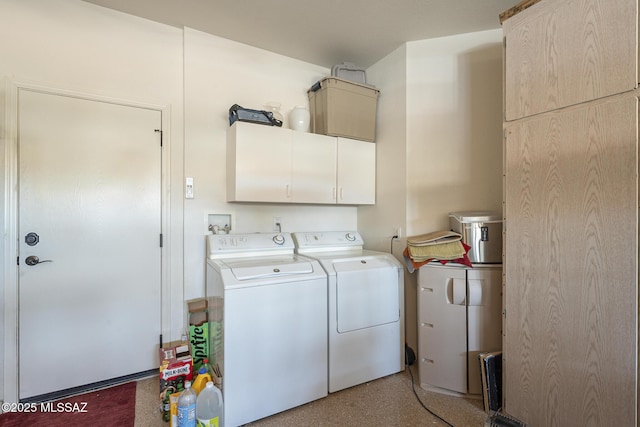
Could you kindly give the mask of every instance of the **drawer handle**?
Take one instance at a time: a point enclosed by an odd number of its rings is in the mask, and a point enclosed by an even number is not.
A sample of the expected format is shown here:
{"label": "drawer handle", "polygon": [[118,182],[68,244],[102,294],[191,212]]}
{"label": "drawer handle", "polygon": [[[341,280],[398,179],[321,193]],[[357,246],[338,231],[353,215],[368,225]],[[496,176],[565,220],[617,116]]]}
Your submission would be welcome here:
{"label": "drawer handle", "polygon": [[425,358],[422,358],[422,362],[434,364],[434,360]]}
{"label": "drawer handle", "polygon": [[433,328],[434,326],[433,324],[424,322],[422,324],[423,327],[427,326],[425,327],[429,327]]}
{"label": "drawer handle", "polygon": [[423,291],[432,292],[434,291],[433,288],[426,288],[422,287],[421,290]]}

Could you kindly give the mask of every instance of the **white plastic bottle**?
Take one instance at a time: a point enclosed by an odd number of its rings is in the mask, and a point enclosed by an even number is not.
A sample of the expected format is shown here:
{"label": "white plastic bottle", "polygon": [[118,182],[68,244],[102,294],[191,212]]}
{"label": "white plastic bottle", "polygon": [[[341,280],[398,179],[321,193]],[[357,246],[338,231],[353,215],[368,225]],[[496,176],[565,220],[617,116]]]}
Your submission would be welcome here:
{"label": "white plastic bottle", "polygon": [[185,388],[178,400],[178,427],[196,427],[196,406],[197,394],[191,387],[191,381],[185,381]]}
{"label": "white plastic bottle", "polygon": [[196,413],[198,427],[223,427],[223,404],[222,395],[219,389],[215,387],[213,382],[207,382],[206,386],[200,393],[197,398]]}

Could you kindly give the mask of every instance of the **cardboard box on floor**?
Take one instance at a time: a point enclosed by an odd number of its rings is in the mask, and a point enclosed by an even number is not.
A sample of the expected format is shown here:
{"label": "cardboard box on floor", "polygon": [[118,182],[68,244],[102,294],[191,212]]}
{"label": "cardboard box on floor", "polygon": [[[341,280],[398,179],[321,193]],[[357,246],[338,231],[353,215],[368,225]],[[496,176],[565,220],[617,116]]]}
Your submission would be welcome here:
{"label": "cardboard box on floor", "polygon": [[208,304],[206,298],[197,298],[187,302],[189,330],[189,341],[191,345],[191,354],[193,359],[194,371],[196,375],[204,360],[209,358],[209,339]]}
{"label": "cardboard box on floor", "polygon": [[209,362],[213,371],[212,377],[216,386],[222,389],[222,373],[224,369],[223,334],[223,322],[224,300],[220,297],[208,297],[209,337]]}
{"label": "cardboard box on floor", "polygon": [[163,345],[159,350],[159,358],[160,364],[159,368],[160,382],[160,391],[162,396],[170,387],[175,391],[179,391],[183,390],[185,381],[193,379],[193,362],[188,342],[176,341]]}

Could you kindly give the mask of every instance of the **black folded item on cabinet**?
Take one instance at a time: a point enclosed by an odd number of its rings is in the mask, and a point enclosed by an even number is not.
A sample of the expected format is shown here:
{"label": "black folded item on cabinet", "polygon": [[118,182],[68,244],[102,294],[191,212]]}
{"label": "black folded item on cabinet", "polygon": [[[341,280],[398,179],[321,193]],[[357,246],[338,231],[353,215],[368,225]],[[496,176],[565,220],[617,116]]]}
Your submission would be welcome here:
{"label": "black folded item on cabinet", "polygon": [[248,109],[242,107],[237,104],[235,104],[229,108],[229,119],[230,125],[237,121],[241,121],[260,124],[282,127],[282,122],[274,117],[272,112]]}

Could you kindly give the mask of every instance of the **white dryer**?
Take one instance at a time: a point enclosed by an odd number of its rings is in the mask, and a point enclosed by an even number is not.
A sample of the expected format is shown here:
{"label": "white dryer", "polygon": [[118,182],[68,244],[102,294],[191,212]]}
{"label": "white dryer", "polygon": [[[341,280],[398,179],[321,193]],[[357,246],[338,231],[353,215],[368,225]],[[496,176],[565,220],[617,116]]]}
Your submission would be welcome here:
{"label": "white dryer", "polygon": [[299,232],[293,234],[297,252],[318,260],[328,275],[329,317],[329,392],[333,392],[401,371],[404,367],[404,270],[402,264],[390,254],[363,249],[363,240],[357,232]]}
{"label": "white dryer", "polygon": [[206,291],[210,307],[211,360],[218,364],[222,372],[224,411],[224,424],[228,427],[238,426],[326,396],[328,388],[327,331],[327,277],[318,261],[295,254],[291,235],[287,233],[271,234],[207,235],[207,256]]}

